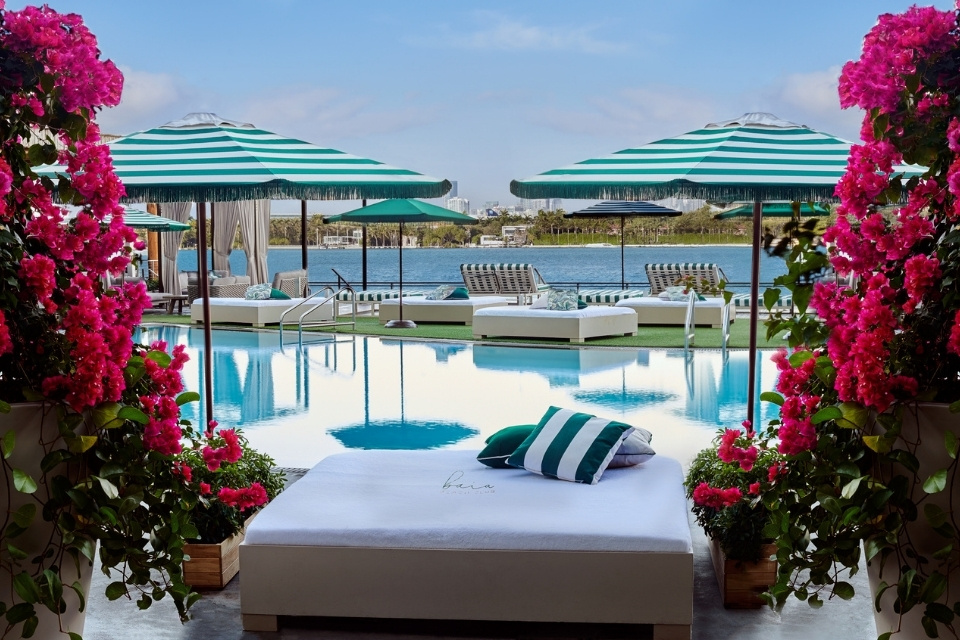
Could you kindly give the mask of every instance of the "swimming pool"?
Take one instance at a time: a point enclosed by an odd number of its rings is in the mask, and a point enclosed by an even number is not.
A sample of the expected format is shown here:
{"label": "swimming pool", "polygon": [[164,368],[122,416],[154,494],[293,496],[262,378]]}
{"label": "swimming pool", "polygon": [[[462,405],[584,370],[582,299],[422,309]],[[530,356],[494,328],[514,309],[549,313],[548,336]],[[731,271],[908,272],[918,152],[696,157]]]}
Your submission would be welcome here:
{"label": "swimming pool", "polygon": [[[681,350],[639,349],[513,347],[340,335],[336,342],[318,338],[300,348],[295,342],[280,346],[277,332],[215,330],[213,337],[214,417],[223,426],[242,428],[253,446],[273,456],[279,466],[307,468],[329,454],[352,448],[481,448],[486,437],[508,425],[536,423],[549,405],[561,406],[615,419],[653,431],[655,450],[687,464],[701,448],[707,446],[720,426],[737,426],[745,417],[748,365],[747,352],[692,351],[687,357]],[[203,393],[203,330],[169,325],[143,327],[139,341],[186,345],[190,360],[183,369],[186,388]],[[760,390],[772,388],[777,370],[767,355],[758,359]],[[184,406],[184,416],[195,422],[204,400]],[[765,422],[774,412],[766,402],[756,412]]]}

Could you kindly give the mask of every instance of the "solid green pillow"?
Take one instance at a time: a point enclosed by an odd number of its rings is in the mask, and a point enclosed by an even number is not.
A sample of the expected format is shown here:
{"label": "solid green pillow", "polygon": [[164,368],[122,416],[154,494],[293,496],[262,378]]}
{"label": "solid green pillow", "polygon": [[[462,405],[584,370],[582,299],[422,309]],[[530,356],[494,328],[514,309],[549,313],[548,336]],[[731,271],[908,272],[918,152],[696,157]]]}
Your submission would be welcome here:
{"label": "solid green pillow", "polygon": [[577,307],[578,311],[579,310],[587,308],[588,304],[582,300],[578,300]]}
{"label": "solid green pillow", "polygon": [[464,287],[457,287],[448,295],[446,299],[455,300],[464,300],[469,299],[468,290]]}
{"label": "solid green pillow", "polygon": [[491,467],[508,469],[513,467],[507,465],[506,461],[534,430],[537,425],[515,425],[499,430],[486,439],[487,446],[476,456],[479,462]]}
{"label": "solid green pillow", "polygon": [[292,298],[289,295],[282,291],[271,287],[270,294],[270,299],[279,299],[288,300]]}

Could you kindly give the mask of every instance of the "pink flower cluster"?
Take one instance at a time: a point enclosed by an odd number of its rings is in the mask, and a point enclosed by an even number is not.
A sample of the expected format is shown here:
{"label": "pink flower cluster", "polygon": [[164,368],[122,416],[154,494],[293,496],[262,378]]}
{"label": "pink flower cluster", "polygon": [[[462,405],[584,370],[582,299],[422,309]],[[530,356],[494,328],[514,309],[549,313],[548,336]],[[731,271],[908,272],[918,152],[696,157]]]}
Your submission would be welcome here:
{"label": "pink flower cluster", "polygon": [[712,487],[707,482],[702,482],[693,490],[693,500],[697,505],[706,506],[711,508],[718,509],[734,505],[743,497],[742,491],[736,487],[724,489]]}
{"label": "pink flower cluster", "polygon": [[718,457],[724,462],[729,463],[738,462],[743,471],[751,471],[758,456],[758,448],[752,444],[744,448],[736,446],[737,441],[742,438],[748,441],[753,439],[753,432],[749,431],[745,434],[738,430],[732,429],[726,429],[720,439],[720,444],[718,448]]}
{"label": "pink flower cluster", "polygon": [[223,447],[217,448],[206,446],[202,451],[203,458],[209,470],[214,471],[218,470],[224,462],[231,463],[235,463],[242,457],[243,451],[241,447],[237,436],[234,430],[221,430],[218,434],[223,440],[225,444]]}
{"label": "pink flower cluster", "polygon": [[122,75],[111,61],[100,61],[97,40],[83,23],[78,14],[59,14],[47,6],[39,7],[27,7],[20,11],[8,11],[4,17],[5,33],[2,44],[11,51],[32,55],[43,63],[45,72],[54,79],[54,86],[58,88],[62,105],[70,113],[82,108],[92,109],[101,105],[112,106],[119,104],[123,81]]}
{"label": "pink flower cluster", "polygon": [[266,503],[268,499],[267,493],[264,487],[258,482],[254,482],[248,487],[236,489],[226,487],[222,488],[218,491],[217,496],[220,501],[228,506],[236,507],[242,510],[262,505]]}
{"label": "pink flower cluster", "polygon": [[786,455],[795,455],[815,448],[817,441],[816,429],[811,419],[819,408],[821,397],[808,393],[811,378],[814,373],[818,352],[813,352],[796,367],[790,362],[785,349],[779,349],[773,359],[780,373],[777,384],[777,390],[785,397],[780,413],[781,422],[777,432],[779,441],[777,448],[780,453]]}

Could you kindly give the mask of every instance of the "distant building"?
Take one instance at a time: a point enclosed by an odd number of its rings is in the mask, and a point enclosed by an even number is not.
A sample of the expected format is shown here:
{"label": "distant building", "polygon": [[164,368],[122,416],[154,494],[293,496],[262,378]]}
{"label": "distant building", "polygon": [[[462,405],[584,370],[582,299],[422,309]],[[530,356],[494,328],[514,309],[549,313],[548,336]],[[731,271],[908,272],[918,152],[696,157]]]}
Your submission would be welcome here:
{"label": "distant building", "polygon": [[458,182],[457,180],[450,181],[452,186],[450,191],[446,195],[447,199],[457,198],[459,197],[458,190]]}
{"label": "distant building", "polygon": [[465,214],[469,211],[469,200],[457,197],[451,197],[446,202],[446,209]]}
{"label": "distant building", "polygon": [[528,211],[532,211],[534,215],[541,210],[546,211],[555,211],[562,208],[562,199],[556,199],[546,198],[544,199],[521,199],[520,204],[521,208]]}

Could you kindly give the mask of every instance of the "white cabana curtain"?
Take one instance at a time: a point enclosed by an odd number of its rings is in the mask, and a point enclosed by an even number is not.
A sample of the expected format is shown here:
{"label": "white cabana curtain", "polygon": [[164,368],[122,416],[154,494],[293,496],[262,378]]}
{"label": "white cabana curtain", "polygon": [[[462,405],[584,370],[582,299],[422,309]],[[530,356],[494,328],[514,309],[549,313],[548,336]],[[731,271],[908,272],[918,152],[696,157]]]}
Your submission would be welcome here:
{"label": "white cabana curtain", "polygon": [[[181,289],[179,281],[179,270],[177,264],[177,257],[183,232],[166,232],[159,235],[162,251],[162,284],[164,292],[173,295],[180,295],[184,293]],[[187,223],[193,202],[175,202],[173,203],[160,203],[159,213],[164,216],[180,222]]]}
{"label": "white cabana curtain", "polygon": [[213,215],[213,270],[231,272],[229,259],[236,233],[238,222],[241,216],[240,211],[241,202],[228,202],[216,203]]}
{"label": "white cabana curtain", "polygon": [[267,267],[267,256],[269,244],[271,200],[241,201],[240,216],[240,228],[247,260],[247,274],[251,279],[252,284],[258,284],[270,282]]}

